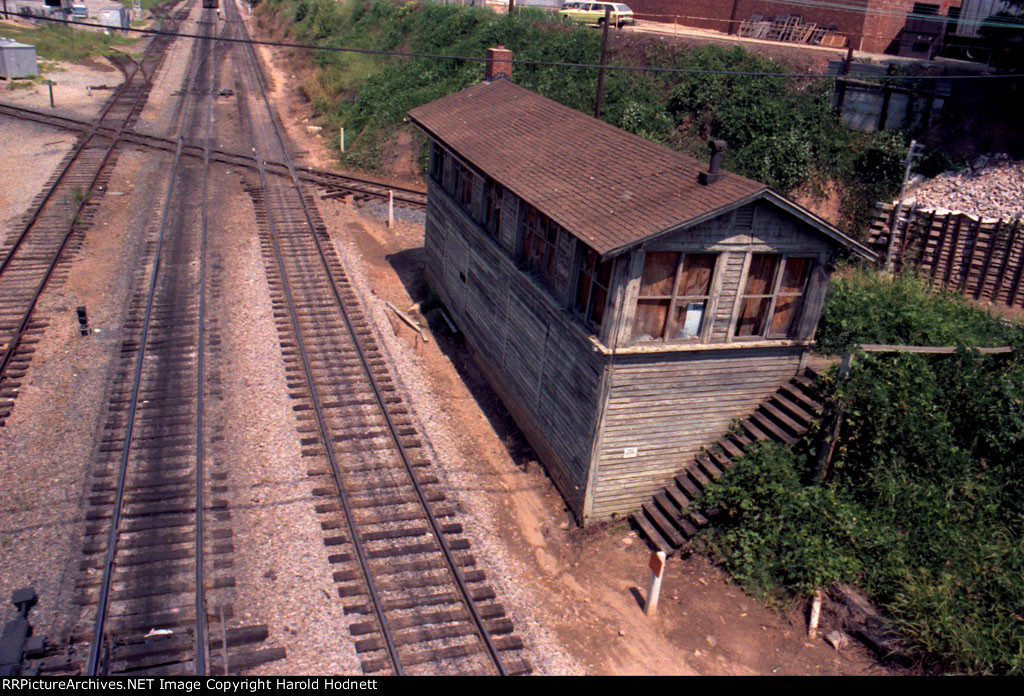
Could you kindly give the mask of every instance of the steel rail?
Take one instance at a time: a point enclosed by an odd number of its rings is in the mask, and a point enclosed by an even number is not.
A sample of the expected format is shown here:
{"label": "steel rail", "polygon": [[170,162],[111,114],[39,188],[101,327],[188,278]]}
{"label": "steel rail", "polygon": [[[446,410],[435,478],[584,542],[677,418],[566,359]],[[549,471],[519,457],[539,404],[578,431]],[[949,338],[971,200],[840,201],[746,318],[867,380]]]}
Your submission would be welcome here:
{"label": "steel rail", "polygon": [[[19,345],[41,296],[60,260],[75,229],[77,220],[88,201],[91,192],[118,145],[118,140],[116,134],[90,182],[88,189],[76,208],[70,224],[40,281],[20,321],[16,330],[0,358],[0,377],[4,374]],[[50,200],[73,165],[95,136],[99,127],[99,121],[77,146],[72,157],[59,174],[57,179],[48,189],[0,265],[0,276],[6,271]],[[119,132],[126,126],[144,93],[140,92]],[[122,92],[111,99],[104,111],[104,116],[113,107]],[[121,85],[127,85],[128,81]]]}
{"label": "steel rail", "polygon": [[[418,189],[394,185],[371,179],[364,179],[336,172],[301,166],[294,167],[300,179],[326,188],[378,197],[385,199],[387,189],[395,192],[394,201],[420,207],[426,206],[426,192]],[[83,130],[91,126],[90,122],[53,115],[7,104],[0,103],[0,114],[42,123],[70,130]],[[152,134],[128,130],[121,135],[122,140],[146,147],[170,151],[176,146],[172,139]],[[211,158],[214,162],[255,169],[255,159],[252,155],[217,149],[211,149]],[[268,160],[263,163],[274,174],[280,174],[275,169],[288,170],[285,163]],[[184,155],[197,157],[204,156],[198,146],[185,144]],[[366,190],[364,186],[381,187],[385,192]],[[110,127],[100,126],[99,131],[115,130]],[[286,170],[279,175],[290,175]]]}
{"label": "steel rail", "polygon": [[[317,248],[320,260],[327,274],[332,291],[354,345],[364,372],[371,386],[379,409],[385,420],[391,438],[415,490],[418,499],[469,611],[488,652],[500,675],[507,676],[504,664],[477,608],[459,567],[427,500],[383,397],[355,331],[333,276],[294,168],[274,112],[266,92],[266,86],[251,43],[245,43],[246,48],[261,86],[261,94],[290,172],[292,180],[302,202],[304,216]],[[318,408],[317,412],[326,452],[331,453],[329,433]],[[343,491],[337,468],[333,466],[339,491]],[[310,381],[312,377],[304,355],[304,368]],[[382,616],[382,610],[375,606],[378,599],[374,598],[375,610]],[[385,635],[391,652],[390,635]],[[353,537],[359,536],[353,526]],[[292,308],[293,324],[296,320]],[[299,328],[296,322],[295,327],[298,335]],[[245,34],[244,24],[241,31]]]}
{"label": "steel rail", "polygon": [[[88,144],[98,135],[98,131],[106,129],[115,131],[108,149],[90,182],[88,190],[76,208],[67,232],[63,237],[34,294],[16,330],[0,358],[0,378],[4,375],[19,346],[40,298],[60,260],[75,229],[75,222],[89,200],[89,195],[117,147],[121,134],[125,132],[142,99],[147,93],[146,87],[152,84],[143,67],[141,62],[132,61],[136,67],[129,77],[123,82],[104,108],[99,117],[90,127],[85,137],[77,144],[72,157],[59,174],[57,180],[49,187],[0,265],[0,276],[6,270],[54,193]],[[127,91],[132,80],[140,72],[144,78],[142,87],[132,103],[123,122],[117,128],[101,126],[102,122],[110,112],[123,94]],[[147,54],[157,42],[153,41],[147,49]]]}
{"label": "steel rail", "polygon": [[[96,676],[99,672],[101,654],[104,641],[104,632],[114,567],[133,433],[152,313],[161,266],[162,256],[171,201],[176,183],[188,113],[188,108],[184,105],[179,116],[178,145],[167,186],[150,280],[148,288],[147,300],[133,379],[124,443],[120,460],[114,506],[108,538],[93,636],[86,668],[87,676]],[[212,48],[198,61],[188,87],[181,98],[186,105],[203,64],[212,52]],[[197,563],[197,593],[202,586],[201,568],[203,564]],[[203,392],[200,382],[197,400],[201,413]],[[197,552],[201,557],[202,547],[202,538],[196,538]],[[196,606],[197,616],[203,613],[204,608]],[[197,520],[201,515],[201,508],[196,508]],[[202,440],[201,428],[198,432],[198,440]],[[201,659],[202,667],[205,672],[205,659]],[[204,317],[200,314],[199,321],[201,326]],[[197,635],[197,641],[206,638]],[[201,661],[197,652],[197,663]],[[198,489],[202,489],[201,480]]]}
{"label": "steel rail", "polygon": [[[290,318],[295,331],[295,343],[300,354],[304,375],[330,468],[333,474],[347,524],[352,533],[352,543],[370,595],[375,613],[385,640],[387,650],[396,674],[400,677],[404,674],[398,652],[382,609],[382,604],[371,571],[362,540],[359,535],[347,494],[341,483],[340,469],[330,441],[330,436],[302,334],[278,239],[273,212],[269,203],[269,193],[266,174],[262,159],[257,155],[256,160],[266,207],[267,222]],[[247,117],[251,142],[256,153],[256,138],[253,121],[246,105],[244,110]],[[252,62],[252,71],[260,75],[258,66],[253,56],[248,56]],[[258,79],[258,86],[262,91],[265,85]]]}
{"label": "steel rail", "polygon": [[[196,509],[195,573],[196,593],[196,644],[195,671],[198,676],[206,676],[209,646],[203,558],[204,524],[204,428],[203,424],[204,406],[203,394],[205,371],[205,311],[206,289],[206,252],[208,225],[210,158],[212,135],[212,117],[217,77],[216,60],[211,58],[209,91],[206,115],[206,132],[204,144],[204,172],[202,192],[202,213],[201,218],[198,326],[197,354],[196,479],[197,484]],[[207,56],[216,56],[217,40],[215,37]],[[226,24],[221,35],[229,35],[230,27]],[[227,672],[227,664],[225,659],[225,675]]]}

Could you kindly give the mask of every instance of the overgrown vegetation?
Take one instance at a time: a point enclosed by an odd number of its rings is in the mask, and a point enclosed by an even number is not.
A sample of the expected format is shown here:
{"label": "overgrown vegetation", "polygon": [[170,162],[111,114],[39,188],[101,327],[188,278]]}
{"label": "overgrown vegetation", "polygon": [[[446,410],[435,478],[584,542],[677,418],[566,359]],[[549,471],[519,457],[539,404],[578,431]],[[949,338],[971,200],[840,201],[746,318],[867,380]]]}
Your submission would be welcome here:
{"label": "overgrown vegetation", "polygon": [[[602,119],[628,131],[703,158],[708,136],[728,140],[725,166],[787,193],[797,188],[814,190],[823,181],[837,181],[844,193],[843,210],[847,226],[866,227],[876,200],[893,197],[899,186],[906,139],[899,133],[863,134],[849,132],[837,120],[830,107],[831,81],[773,76],[788,72],[783,65],[734,48],[706,46],[694,51],[632,34],[616,36],[610,47],[609,64],[772,74],[759,77],[614,70],[607,71]],[[331,46],[482,58],[487,47],[503,44],[515,52],[517,60],[596,64],[600,59],[600,32],[566,25],[547,13],[528,8],[510,17],[482,9],[439,4],[392,1],[270,0],[262,9],[286,25],[297,40]],[[319,71],[302,86],[316,113],[334,134],[341,125],[346,129],[345,164],[371,169],[382,167],[385,148],[409,109],[480,81],[484,69],[480,61],[389,57],[326,51],[313,55]],[[550,65],[516,66],[515,80],[523,86],[585,113],[593,113],[597,70]]]}
{"label": "overgrown vegetation", "polygon": [[24,43],[35,45],[37,57],[55,61],[80,61],[92,55],[110,55],[122,48],[134,45],[138,39],[118,36],[109,36],[101,32],[82,29],[75,29],[65,25],[47,25],[32,29],[5,24],[0,26],[0,35]]}
{"label": "overgrown vegetation", "polygon": [[894,277],[861,268],[834,277],[816,338],[819,351],[828,354],[842,353],[855,343],[894,344],[942,346],[950,345],[987,346],[1020,344],[1022,339],[1021,327],[1002,323],[990,313],[956,293],[944,293],[933,290],[927,280],[910,272]]}
{"label": "overgrown vegetation", "polygon": [[[839,383],[833,370],[820,384],[829,402],[843,401],[847,406],[829,477],[823,485],[813,485],[818,433],[793,449],[775,443],[756,447],[707,493],[701,504],[715,519],[706,542],[738,580],[758,596],[775,599],[804,595],[836,581],[851,582],[869,592],[911,648],[936,659],[949,670],[980,674],[1024,674],[1024,454],[1024,362],[1021,354],[983,355],[965,348],[953,355],[859,354],[847,379]],[[950,296],[933,293],[916,279],[889,280],[858,273],[836,283],[821,328],[838,349],[855,342],[1011,344],[1024,349],[1024,328],[1003,326],[996,318]]]}

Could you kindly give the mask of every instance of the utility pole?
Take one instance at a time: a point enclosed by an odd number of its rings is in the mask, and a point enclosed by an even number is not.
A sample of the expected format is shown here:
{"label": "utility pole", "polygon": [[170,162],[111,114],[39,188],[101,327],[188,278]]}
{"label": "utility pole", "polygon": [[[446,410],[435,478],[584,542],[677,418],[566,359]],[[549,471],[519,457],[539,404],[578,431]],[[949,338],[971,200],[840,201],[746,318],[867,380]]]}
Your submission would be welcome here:
{"label": "utility pole", "polygon": [[903,209],[904,199],[912,165],[918,145],[916,141],[912,139],[905,163],[905,171],[897,205],[893,219],[890,228],[890,234],[887,247],[885,270],[890,274],[893,270],[893,257],[895,245],[895,240],[898,232]]}
{"label": "utility pole", "polygon": [[604,83],[608,28],[610,20],[611,5],[605,5],[605,15],[603,25],[603,32],[601,50],[600,67],[599,71],[596,102],[595,109],[595,118],[600,118]]}
{"label": "utility pole", "polygon": [[836,108],[837,115],[841,118],[843,111],[847,89],[847,78],[853,58],[854,51],[852,45],[848,49],[846,57],[841,66],[839,72],[837,79],[837,86],[838,96]]}

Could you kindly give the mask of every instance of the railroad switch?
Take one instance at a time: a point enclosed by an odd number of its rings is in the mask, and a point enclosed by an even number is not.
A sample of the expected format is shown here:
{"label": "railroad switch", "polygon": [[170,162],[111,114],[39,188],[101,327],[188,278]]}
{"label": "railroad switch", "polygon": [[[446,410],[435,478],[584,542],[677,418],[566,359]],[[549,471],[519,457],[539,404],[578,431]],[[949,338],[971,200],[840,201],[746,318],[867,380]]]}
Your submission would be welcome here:
{"label": "railroad switch", "polygon": [[24,660],[42,657],[45,647],[45,639],[41,636],[32,636],[32,629],[28,621],[28,613],[36,603],[38,598],[33,588],[29,587],[14,591],[11,600],[20,615],[5,624],[0,642],[0,676],[38,676],[38,667],[23,669]]}
{"label": "railroad switch", "polygon": [[87,316],[86,307],[83,305],[76,308],[79,325],[80,335],[83,336],[89,335],[90,331],[88,324],[88,320]]}

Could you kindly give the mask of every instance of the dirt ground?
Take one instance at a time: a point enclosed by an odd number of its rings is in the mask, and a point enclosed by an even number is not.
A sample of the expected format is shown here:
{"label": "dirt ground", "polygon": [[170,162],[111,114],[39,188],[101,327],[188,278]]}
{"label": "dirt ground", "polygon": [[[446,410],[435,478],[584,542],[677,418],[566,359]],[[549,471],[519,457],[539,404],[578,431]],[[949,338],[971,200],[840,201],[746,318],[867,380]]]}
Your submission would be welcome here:
{"label": "dirt ground", "polygon": [[[833,675],[890,673],[857,645],[837,652],[822,639],[807,640],[802,606],[778,612],[747,596],[703,555],[669,559],[658,615],[648,619],[643,612],[649,550],[626,522],[583,530],[573,527],[562,499],[499,400],[471,359],[460,336],[450,334],[436,313],[428,320],[418,313],[418,306],[430,293],[422,278],[423,225],[401,221],[389,230],[373,205],[362,209],[330,199],[318,203],[345,264],[360,264],[349,272],[368,287],[367,308],[385,321],[385,340],[398,363],[427,436],[443,462],[457,461],[463,497],[487,528],[500,537],[483,544],[500,546],[510,576],[503,579],[528,601],[531,622],[541,625],[579,664],[568,672],[608,675]],[[323,138],[305,129],[311,115],[297,88],[309,65],[301,55],[266,54],[275,72],[276,99],[290,136],[312,166],[328,166],[334,161]],[[426,342],[385,308],[388,301],[416,318],[430,339]],[[408,164],[414,155],[411,149],[395,181],[424,185]]]}

